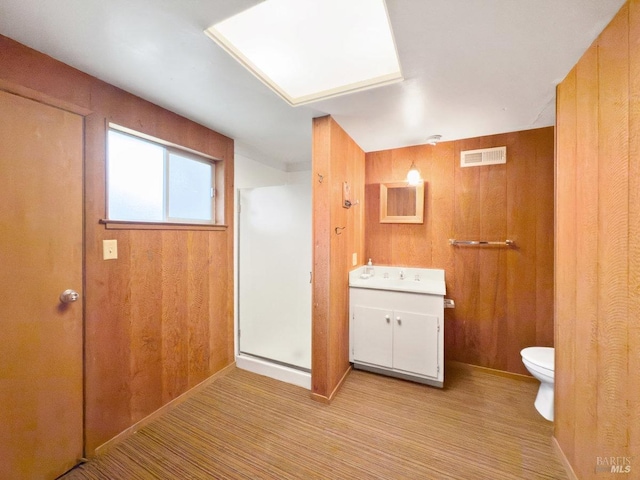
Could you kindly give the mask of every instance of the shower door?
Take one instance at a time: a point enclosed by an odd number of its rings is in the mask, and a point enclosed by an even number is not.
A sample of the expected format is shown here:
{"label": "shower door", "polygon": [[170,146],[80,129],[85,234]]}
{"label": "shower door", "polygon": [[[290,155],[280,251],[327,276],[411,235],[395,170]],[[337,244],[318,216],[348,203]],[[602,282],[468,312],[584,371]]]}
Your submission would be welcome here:
{"label": "shower door", "polygon": [[239,190],[240,217],[239,222],[239,258],[238,333],[240,353],[309,371],[311,366],[311,275],[312,253],[311,224],[311,188],[307,185],[283,185]]}

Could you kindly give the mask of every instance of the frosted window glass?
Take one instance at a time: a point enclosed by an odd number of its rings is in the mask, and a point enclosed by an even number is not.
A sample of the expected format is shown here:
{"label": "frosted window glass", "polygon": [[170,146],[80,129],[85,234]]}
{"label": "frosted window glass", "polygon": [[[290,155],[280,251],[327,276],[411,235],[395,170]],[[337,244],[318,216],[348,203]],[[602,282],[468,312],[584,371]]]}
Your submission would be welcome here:
{"label": "frosted window glass", "polygon": [[113,220],[146,221],[163,221],[164,185],[164,147],[111,130],[108,134],[108,204],[109,218]]}
{"label": "frosted window glass", "polygon": [[212,179],[212,164],[195,160],[171,153],[169,157],[169,217],[173,219],[212,220],[212,201],[211,197]]}

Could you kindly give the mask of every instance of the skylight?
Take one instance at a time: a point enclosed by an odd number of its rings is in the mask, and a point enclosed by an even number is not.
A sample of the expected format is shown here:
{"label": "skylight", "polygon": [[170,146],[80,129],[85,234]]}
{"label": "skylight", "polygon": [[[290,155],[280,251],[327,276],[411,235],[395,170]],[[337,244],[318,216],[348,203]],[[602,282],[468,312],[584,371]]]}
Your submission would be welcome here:
{"label": "skylight", "polygon": [[384,0],[266,0],[205,30],[206,34],[291,105],[300,105],[343,94],[383,85],[402,80],[400,66]]}

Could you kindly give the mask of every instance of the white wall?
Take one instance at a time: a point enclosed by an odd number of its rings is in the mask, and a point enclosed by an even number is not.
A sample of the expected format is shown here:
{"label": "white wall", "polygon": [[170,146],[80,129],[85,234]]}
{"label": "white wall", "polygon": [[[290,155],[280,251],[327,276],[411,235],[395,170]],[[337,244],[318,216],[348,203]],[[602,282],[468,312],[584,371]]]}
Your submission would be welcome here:
{"label": "white wall", "polygon": [[[235,184],[236,189],[259,187],[263,186],[282,185],[288,183],[288,172],[260,163],[242,155],[236,153],[234,166]],[[235,195],[235,204],[237,208],[237,195]]]}
{"label": "white wall", "polygon": [[[234,193],[234,217],[236,221],[234,223],[234,270],[236,274],[234,279],[235,305],[238,306],[238,274],[239,270],[238,265],[238,227],[239,223],[238,210],[238,194],[237,190],[241,189],[290,184],[307,184],[311,190],[311,170],[304,171],[288,172],[256,161],[242,154],[236,153],[234,167],[234,181],[236,190]],[[238,310],[236,307],[235,312],[235,321],[234,326],[236,355],[238,352],[238,341],[237,337],[238,325]]]}
{"label": "white wall", "polygon": [[[301,171],[289,172],[263,164],[243,155],[236,153],[234,166],[235,174],[235,185],[236,189],[249,188],[290,184],[298,184],[307,183],[311,189],[311,170]],[[234,199],[237,201],[237,194]]]}

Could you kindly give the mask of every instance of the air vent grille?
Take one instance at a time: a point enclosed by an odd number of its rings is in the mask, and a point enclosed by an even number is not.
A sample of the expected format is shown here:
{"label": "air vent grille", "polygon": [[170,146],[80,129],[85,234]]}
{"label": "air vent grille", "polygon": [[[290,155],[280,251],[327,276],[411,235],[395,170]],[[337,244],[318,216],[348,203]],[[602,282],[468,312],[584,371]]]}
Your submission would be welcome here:
{"label": "air vent grille", "polygon": [[467,167],[488,165],[501,164],[506,163],[506,146],[498,147],[474,150],[461,151],[461,167]]}

